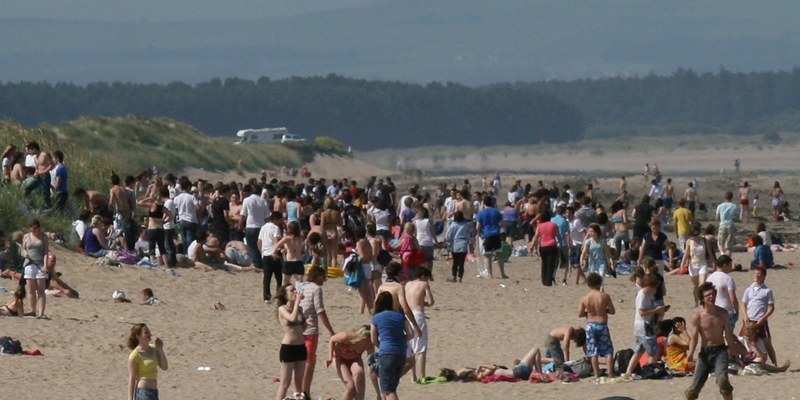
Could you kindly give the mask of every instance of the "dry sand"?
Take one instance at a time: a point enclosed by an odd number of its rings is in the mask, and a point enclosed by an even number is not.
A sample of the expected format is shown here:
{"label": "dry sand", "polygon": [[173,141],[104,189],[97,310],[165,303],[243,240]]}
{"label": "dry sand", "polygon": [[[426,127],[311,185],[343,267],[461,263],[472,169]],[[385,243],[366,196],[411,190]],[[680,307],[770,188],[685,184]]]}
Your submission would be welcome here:
{"label": "dry sand", "polygon": [[[125,342],[132,323],[147,322],[155,336],[162,337],[170,368],[158,374],[162,399],[273,399],[278,384],[272,381],[279,373],[278,352],[282,331],[275,317],[275,307],[261,302],[261,275],[179,270],[180,276],[132,267],[101,267],[85,256],[57,249],[63,279],[80,291],[82,299],[48,298],[49,321],[15,318],[0,318],[0,335],[19,338],[25,348],[42,350],[43,357],[0,356],[0,379],[3,399],[112,399],[125,397],[127,380]],[[476,263],[468,263],[464,284],[445,283],[451,267],[445,260],[437,260],[434,268],[436,305],[428,311],[430,332],[428,375],[436,375],[441,367],[456,368],[487,363],[509,364],[533,346],[541,346],[545,334],[551,327],[584,324],[576,315],[578,301],[587,287],[573,285],[544,288],[539,282],[539,261],[537,257],[514,258],[508,267],[509,281],[475,279]],[[585,380],[573,384],[481,383],[411,384],[406,376],[399,387],[399,397],[418,399],[528,399],[597,399],[615,395],[643,399],[679,399],[691,378],[598,385]],[[794,368],[800,367],[800,351],[797,346],[800,299],[798,272],[791,267],[771,271],[766,283],[775,290],[776,312],[769,320],[779,361],[791,360]],[[607,280],[606,289],[616,303],[618,313],[610,319],[610,327],[616,350],[632,346],[635,287],[625,278]],[[795,372],[759,377],[731,377],[737,398],[791,399],[798,396]],[[330,319],[336,331],[347,330],[370,321],[368,316],[357,314],[358,296],[348,293],[340,279],[330,279],[325,285],[325,298]],[[667,277],[669,316],[691,316],[690,278],[683,276]],[[312,395],[341,399],[343,388],[334,371],[325,369],[319,362]],[[116,303],[110,297],[117,288],[133,296],[147,286],[164,302],[157,306]],[[776,263],[800,265],[800,252],[775,253]],[[748,272],[733,273],[741,294],[752,279]],[[701,395],[702,399],[720,398],[712,378]],[[783,232],[797,231],[797,224],[769,224]],[[734,261],[748,265],[751,253],[735,253]],[[326,356],[328,335],[321,335],[320,360]],[[616,190],[616,179],[599,183],[608,191]],[[228,308],[217,312],[210,307],[216,300]],[[0,286],[13,291],[12,281],[0,280]],[[211,371],[198,371],[198,366],[211,366]],[[375,398],[370,388],[368,398]]]}

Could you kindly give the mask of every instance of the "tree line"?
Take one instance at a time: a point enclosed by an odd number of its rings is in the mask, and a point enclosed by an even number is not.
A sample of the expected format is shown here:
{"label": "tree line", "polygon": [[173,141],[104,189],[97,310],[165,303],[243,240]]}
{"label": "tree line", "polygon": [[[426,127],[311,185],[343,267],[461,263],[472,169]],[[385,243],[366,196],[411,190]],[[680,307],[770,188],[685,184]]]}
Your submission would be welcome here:
{"label": "tree line", "polygon": [[329,75],[322,77],[298,77],[276,80],[263,77],[255,81],[235,78],[216,79],[193,85],[177,82],[167,84],[109,83],[94,83],[83,86],[66,83],[28,82],[0,83],[0,115],[28,126],[44,123],[54,124],[84,116],[119,116],[123,115],[164,116],[184,121],[213,136],[233,136],[239,129],[284,126],[294,133],[309,137],[328,136],[359,149],[461,144],[479,146],[569,142],[582,138],[584,130],[581,113],[573,106],[558,100],[552,95],[510,85],[473,88],[453,83],[433,83],[422,85],[397,82],[371,81]]}
{"label": "tree line", "polygon": [[702,133],[708,131],[722,131],[735,134],[768,133],[783,130],[799,130],[800,124],[800,66],[789,71],[738,73],[721,68],[715,73],[709,72],[700,74],[690,69],[679,69],[669,76],[658,76],[651,74],[641,77],[594,79],[517,83],[515,87],[548,93],[567,103],[575,105],[582,115],[586,126],[594,130],[600,127],[616,127],[620,130],[636,126],[667,127],[673,133]]}

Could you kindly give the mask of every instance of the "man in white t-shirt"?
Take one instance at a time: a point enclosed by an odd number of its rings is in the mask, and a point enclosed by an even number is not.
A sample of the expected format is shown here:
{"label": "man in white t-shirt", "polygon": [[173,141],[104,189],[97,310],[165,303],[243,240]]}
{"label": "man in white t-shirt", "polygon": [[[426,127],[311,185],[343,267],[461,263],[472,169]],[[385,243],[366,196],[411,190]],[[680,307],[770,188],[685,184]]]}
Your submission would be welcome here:
{"label": "man in white t-shirt", "polygon": [[263,198],[259,196],[260,190],[247,183],[243,188],[243,194],[246,196],[242,202],[242,207],[240,213],[239,228],[245,230],[245,240],[255,267],[259,269],[263,269],[261,254],[258,244],[257,244],[261,227],[265,225],[266,220],[269,208],[267,203]]}
{"label": "man in white t-shirt", "polygon": [[199,220],[197,214],[197,206],[199,202],[195,196],[190,192],[191,188],[191,182],[185,178],[180,179],[180,185],[182,192],[172,200],[176,210],[177,220],[180,227],[182,240],[184,247],[184,254],[188,254],[188,247],[195,239],[198,228]]}
{"label": "man in white t-shirt", "polygon": [[258,235],[257,244],[261,254],[263,270],[263,298],[265,303],[269,303],[271,300],[270,282],[274,276],[276,284],[276,291],[280,287],[282,278],[282,265],[280,255],[275,253],[275,244],[282,238],[282,233],[280,225],[282,221],[282,216],[280,212],[272,212],[269,221],[261,227]]}
{"label": "man in white t-shirt", "polygon": [[721,255],[716,259],[717,270],[707,277],[706,281],[712,283],[717,291],[717,295],[715,301],[715,305],[724,309],[728,312],[731,329],[733,332],[738,316],[737,311],[739,307],[738,299],[736,293],[736,285],[734,280],[729,274],[733,269],[733,265],[731,257],[726,255]]}

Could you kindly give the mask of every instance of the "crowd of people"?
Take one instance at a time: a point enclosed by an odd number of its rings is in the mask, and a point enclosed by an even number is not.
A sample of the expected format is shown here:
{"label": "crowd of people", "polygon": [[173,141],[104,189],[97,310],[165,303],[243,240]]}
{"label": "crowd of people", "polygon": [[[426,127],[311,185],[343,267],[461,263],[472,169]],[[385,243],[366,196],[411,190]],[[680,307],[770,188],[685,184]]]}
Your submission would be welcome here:
{"label": "crowd of people", "polygon": [[[410,370],[413,380],[425,379],[428,332],[425,309],[434,304],[432,259],[439,256],[452,259],[451,272],[436,272],[452,283],[463,282],[466,258],[477,257],[485,267],[478,277],[508,279],[504,254],[518,241],[524,241],[523,248],[541,259],[540,279],[543,286],[567,285],[574,273],[576,285],[584,281],[590,290],[580,301],[579,317],[588,319],[585,327],[559,327],[548,332],[544,346],[531,349],[513,369],[483,366],[454,375],[479,379],[494,376],[527,380],[551,363],[561,371],[576,353],[571,347],[582,348],[591,363],[595,383],[603,376],[632,379],[641,366],[665,360],[667,369],[683,373],[695,371],[695,380],[685,396],[695,399],[710,372],[714,372],[724,398],[730,398],[732,389],[727,379],[728,360],[757,364],[779,371],[767,320],[774,311],[774,296],[764,282],[772,261],[770,247],[776,240],[761,222],[751,239],[757,248],[752,267],[754,279],[739,302],[731,275],[736,223],[758,215],[758,205],[746,181],[740,189],[738,205],[728,191],[716,208],[714,230],[705,229],[694,215],[702,207],[696,181],[689,182],[683,195],[677,199],[671,178],[662,183],[659,171],[638,205],[631,206],[624,176],[608,213],[592,183],[580,191],[556,183],[531,185],[516,181],[508,191],[502,190],[499,174],[478,188],[465,181],[460,186],[441,184],[431,193],[412,185],[402,194],[391,180],[372,178],[362,185],[351,179],[280,180],[264,176],[243,182],[213,183],[151,170],[124,177],[112,173],[108,193],[78,187],[71,192],[78,215],[70,239],[88,257],[169,269],[183,267],[262,273],[262,301],[275,305],[284,334],[280,351],[281,375],[277,399],[285,399],[293,381],[295,398],[310,398],[321,326],[330,336],[325,367],[333,365],[345,388],[344,399],[364,399],[367,378],[382,398],[396,399],[400,377]],[[50,289],[77,298],[77,292],[55,277],[55,258],[50,250],[50,239],[35,219],[17,242],[22,261],[17,270],[23,284],[0,310],[5,315],[25,315],[25,298],[34,317],[45,319],[46,294]],[[39,188],[45,212],[70,212],[63,152],[55,151],[52,158],[33,141],[26,146],[33,165],[18,169],[19,154],[12,145],[4,152],[4,179],[21,184],[29,197]],[[633,354],[624,370],[614,366],[615,353],[607,321],[616,311],[603,285],[604,278],[628,274],[636,284]],[[131,330],[128,398],[157,399],[156,367],[168,368],[161,339],[152,340],[145,324]],[[370,324],[336,333],[327,315],[322,287],[332,269],[344,270],[359,293],[361,313],[371,313]],[[687,323],[679,317],[667,320],[666,274],[689,274],[695,289],[690,294],[698,307]],[[790,218],[778,181],[772,191],[774,219]],[[674,241],[667,236],[668,224],[674,232]],[[739,319],[742,327],[738,335],[733,333]]]}

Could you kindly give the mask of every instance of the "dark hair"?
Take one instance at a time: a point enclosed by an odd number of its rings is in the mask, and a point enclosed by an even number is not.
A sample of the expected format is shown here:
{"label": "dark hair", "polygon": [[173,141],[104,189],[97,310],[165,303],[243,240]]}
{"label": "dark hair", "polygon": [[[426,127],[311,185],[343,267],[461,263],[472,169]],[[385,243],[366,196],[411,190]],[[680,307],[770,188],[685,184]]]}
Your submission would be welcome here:
{"label": "dark hair", "polygon": [[547,222],[551,220],[551,213],[548,211],[543,211],[542,213],[541,211],[539,218],[540,222]]}
{"label": "dark hair", "polygon": [[716,265],[719,266],[727,264],[732,263],[732,261],[731,257],[725,254],[723,254],[716,258]]}
{"label": "dark hair", "polygon": [[659,281],[654,274],[646,274],[646,275],[642,277],[640,285],[643,288],[648,287],[652,288],[656,288],[658,287],[660,282]]}
{"label": "dark hair", "polygon": [[146,288],[142,290],[142,294],[146,295],[149,299],[150,298],[154,296],[153,290],[150,288]]}
{"label": "dark hair", "polygon": [[587,275],[587,286],[591,288],[592,289],[600,289],[603,283],[603,278],[598,273],[594,272],[591,273]]}
{"label": "dark hair", "polygon": [[64,153],[60,150],[56,150],[53,154],[54,158],[62,162],[64,161]]}
{"label": "dark hair", "polygon": [[299,224],[295,221],[292,221],[287,224],[287,232],[293,235],[298,236],[300,235],[300,228]]}
{"label": "dark hair", "polygon": [[717,291],[713,283],[706,281],[697,287],[695,294],[696,298],[701,299],[699,300],[704,301],[703,295],[705,291],[713,290],[716,295]]}
{"label": "dark hair", "polygon": [[388,264],[385,269],[387,276],[397,276],[401,270],[401,264],[395,261],[393,261]]}
{"label": "dark hair", "polygon": [[586,333],[584,329],[585,328],[579,328],[573,330],[571,338],[575,342],[576,346],[581,347],[585,346],[586,338]]}
{"label": "dark hair", "polygon": [[464,221],[464,217],[463,212],[459,210],[454,213],[454,222],[462,222]]}
{"label": "dark hair", "polygon": [[326,275],[326,270],[323,268],[319,266],[313,266],[308,270],[307,275],[307,280],[312,282],[317,280],[320,277],[325,277]]}
{"label": "dark hair", "polygon": [[389,292],[381,292],[377,297],[375,301],[374,308],[374,314],[377,314],[383,311],[393,311],[393,304],[394,300],[392,294]]}

